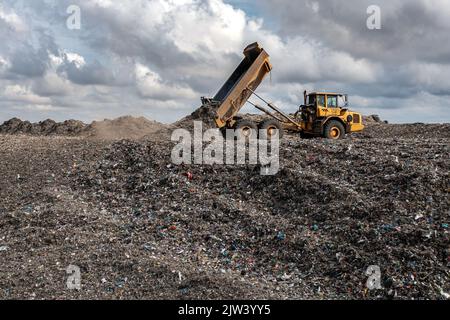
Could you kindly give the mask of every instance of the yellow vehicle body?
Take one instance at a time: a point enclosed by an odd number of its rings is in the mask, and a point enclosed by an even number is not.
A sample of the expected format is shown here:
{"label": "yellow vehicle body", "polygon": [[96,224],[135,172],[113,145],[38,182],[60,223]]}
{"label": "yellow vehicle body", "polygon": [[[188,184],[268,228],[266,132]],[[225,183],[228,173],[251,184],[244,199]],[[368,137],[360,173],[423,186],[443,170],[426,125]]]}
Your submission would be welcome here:
{"label": "yellow vehicle body", "polygon": [[[269,103],[259,96],[255,91],[272,69],[269,54],[257,43],[252,43],[243,50],[244,58],[213,99],[201,97],[203,105],[215,108],[215,116],[214,120],[218,128],[223,129],[231,128],[248,135],[257,130],[267,130],[267,137],[278,130],[282,136],[283,130],[295,131],[308,135],[322,136],[332,139],[341,139],[346,133],[358,132],[364,129],[361,114],[347,109],[348,102],[347,95],[329,92],[322,92],[304,93],[304,104],[294,116],[288,115],[273,104]],[[241,118],[237,114],[247,102],[253,105],[258,109],[271,117],[271,119],[258,124]],[[252,94],[265,102],[269,108],[276,113],[273,113],[265,108],[248,101]],[[344,103],[340,101],[344,98]]]}
{"label": "yellow vehicle body", "polygon": [[[331,139],[340,139],[344,134],[363,131],[364,127],[362,120],[362,115],[357,112],[351,111],[347,108],[348,100],[347,95],[330,92],[314,92],[307,94],[305,91],[305,103],[294,116],[295,123],[284,124],[285,129],[299,131],[306,134],[320,136],[325,136]],[[330,122],[335,123],[330,125]],[[339,101],[340,97],[342,102]]]}
{"label": "yellow vehicle body", "polygon": [[272,66],[270,62],[268,53],[255,42],[245,48],[243,53],[245,57],[216,95],[211,101],[217,102],[218,106],[216,113],[217,113],[215,120],[218,128],[231,127],[236,123],[235,117],[245,104],[252,94],[252,90],[256,90],[268,73],[272,70]]}

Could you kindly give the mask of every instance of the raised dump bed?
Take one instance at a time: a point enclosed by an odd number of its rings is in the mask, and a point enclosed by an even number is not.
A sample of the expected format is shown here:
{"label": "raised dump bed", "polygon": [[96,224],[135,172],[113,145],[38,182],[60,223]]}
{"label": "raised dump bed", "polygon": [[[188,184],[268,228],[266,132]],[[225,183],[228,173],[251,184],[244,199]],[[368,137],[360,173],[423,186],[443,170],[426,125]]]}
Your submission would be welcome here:
{"label": "raised dump bed", "polygon": [[237,68],[212,100],[205,101],[204,103],[209,103],[217,106],[217,115],[215,121],[219,128],[228,127],[232,127],[235,122],[235,117],[253,93],[261,83],[265,77],[272,69],[269,59],[268,53],[256,43],[253,43],[244,50],[245,57]]}

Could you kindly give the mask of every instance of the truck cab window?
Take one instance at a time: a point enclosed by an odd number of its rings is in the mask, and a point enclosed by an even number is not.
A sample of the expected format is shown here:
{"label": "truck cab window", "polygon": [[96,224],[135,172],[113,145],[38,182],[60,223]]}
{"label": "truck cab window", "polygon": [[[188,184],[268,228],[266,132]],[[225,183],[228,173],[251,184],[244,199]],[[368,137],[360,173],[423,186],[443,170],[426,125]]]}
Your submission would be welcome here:
{"label": "truck cab window", "polygon": [[309,95],[307,101],[307,105],[315,105],[316,103],[316,96],[314,95]]}
{"label": "truck cab window", "polygon": [[318,106],[322,107],[325,106],[325,96],[323,95],[318,95],[317,98]]}
{"label": "truck cab window", "polygon": [[337,96],[328,96],[327,99],[327,107],[330,108],[337,108],[338,106],[338,101]]}

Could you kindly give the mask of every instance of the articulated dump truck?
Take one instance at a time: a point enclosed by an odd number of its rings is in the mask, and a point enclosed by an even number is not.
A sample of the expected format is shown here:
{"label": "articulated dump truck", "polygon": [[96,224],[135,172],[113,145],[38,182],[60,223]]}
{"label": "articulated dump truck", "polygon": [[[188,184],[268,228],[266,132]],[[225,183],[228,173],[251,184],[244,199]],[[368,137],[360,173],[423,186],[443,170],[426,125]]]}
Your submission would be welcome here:
{"label": "articulated dump truck", "polygon": [[[214,98],[202,98],[203,106],[214,108],[216,114],[215,123],[219,129],[234,129],[238,131],[238,136],[248,137],[259,132],[264,132],[264,138],[278,134],[281,138],[284,130],[297,132],[304,136],[321,136],[331,139],[339,139],[348,133],[362,131],[364,128],[361,114],[347,110],[348,96],[343,94],[328,92],[314,92],[310,93],[304,92],[304,103],[294,115],[288,115],[272,103],[267,102],[255,92],[264,79],[272,70],[269,55],[258,43],[253,43],[243,50],[245,57]],[[247,102],[251,104],[256,108],[268,115],[269,119],[258,124],[241,118],[237,114]],[[264,102],[271,111],[248,100],[253,96]]]}

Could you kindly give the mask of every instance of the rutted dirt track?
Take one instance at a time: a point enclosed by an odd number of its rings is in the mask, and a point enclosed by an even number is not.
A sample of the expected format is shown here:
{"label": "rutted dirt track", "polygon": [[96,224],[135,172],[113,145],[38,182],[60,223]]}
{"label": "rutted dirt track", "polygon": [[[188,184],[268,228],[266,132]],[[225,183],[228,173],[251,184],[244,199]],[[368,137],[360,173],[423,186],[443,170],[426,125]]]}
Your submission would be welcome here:
{"label": "rutted dirt track", "polygon": [[[161,299],[273,298],[278,299],[347,299],[356,298],[445,299],[450,291],[449,273],[450,255],[449,227],[450,213],[450,125],[401,125],[371,124],[366,131],[336,142],[320,139],[303,140],[292,136],[284,137],[281,146],[281,170],[275,177],[263,177],[256,166],[173,166],[169,156],[173,144],[157,135],[158,139],[110,141],[83,137],[0,135],[0,299],[26,298]],[[66,268],[71,264],[81,267],[81,291],[71,291],[66,288]],[[366,287],[366,269],[372,265],[380,266],[383,289],[370,291]]]}

